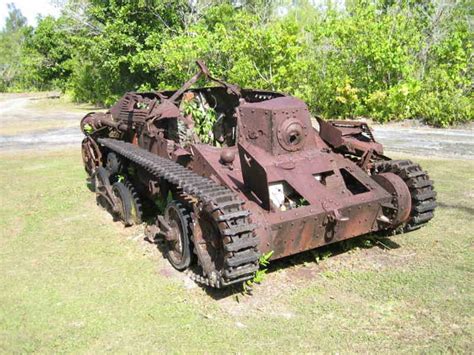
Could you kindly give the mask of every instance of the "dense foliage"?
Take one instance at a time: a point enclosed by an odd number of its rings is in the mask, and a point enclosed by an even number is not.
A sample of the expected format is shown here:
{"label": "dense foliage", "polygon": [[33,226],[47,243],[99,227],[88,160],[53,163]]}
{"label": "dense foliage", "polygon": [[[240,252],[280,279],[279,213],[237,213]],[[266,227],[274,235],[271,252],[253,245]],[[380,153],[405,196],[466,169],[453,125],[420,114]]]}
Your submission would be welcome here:
{"label": "dense foliage", "polygon": [[1,75],[0,80],[0,91],[4,91],[18,86],[22,68],[21,69],[20,61],[25,39],[30,34],[31,28],[26,25],[27,20],[13,4],[8,4],[8,8],[9,14],[4,28],[0,33],[0,71]]}
{"label": "dense foliage", "polygon": [[159,1],[91,0],[70,0],[63,8],[62,16],[57,19],[47,17],[40,20],[35,29],[28,27],[18,10],[11,8],[7,24],[0,37],[1,90],[58,88],[70,92],[76,100],[110,104],[125,91],[174,88],[182,84],[195,70],[193,63],[197,58],[203,58],[215,75],[245,87],[255,87],[287,92],[305,99],[313,113],[328,117],[370,117],[378,121],[418,118],[435,125],[444,126],[473,119],[472,42],[472,4],[467,0],[348,0],[343,7],[340,1],[299,1],[239,0],[163,0]]}

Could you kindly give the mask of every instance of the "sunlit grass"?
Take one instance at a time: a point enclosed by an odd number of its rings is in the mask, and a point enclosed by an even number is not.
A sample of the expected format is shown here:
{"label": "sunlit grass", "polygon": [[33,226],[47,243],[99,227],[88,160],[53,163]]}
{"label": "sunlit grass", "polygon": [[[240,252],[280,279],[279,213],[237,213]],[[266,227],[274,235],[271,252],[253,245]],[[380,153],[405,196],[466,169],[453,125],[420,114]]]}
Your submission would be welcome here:
{"label": "sunlit grass", "polygon": [[472,352],[473,282],[473,177],[474,165],[473,161],[419,160],[435,181],[440,203],[435,219],[427,227],[412,233],[391,238],[391,249],[359,248],[319,261],[291,266],[291,258],[267,275],[262,285],[256,287],[252,297],[224,292],[206,293],[202,288],[185,288],[184,278],[174,271],[154,248],[143,241],[142,228],[125,229],[96,206],[93,194],[87,189],[79,151],[10,153],[0,155],[1,198],[0,210],[0,352],[144,352],[291,352],[310,351],[339,352],[426,352]]}

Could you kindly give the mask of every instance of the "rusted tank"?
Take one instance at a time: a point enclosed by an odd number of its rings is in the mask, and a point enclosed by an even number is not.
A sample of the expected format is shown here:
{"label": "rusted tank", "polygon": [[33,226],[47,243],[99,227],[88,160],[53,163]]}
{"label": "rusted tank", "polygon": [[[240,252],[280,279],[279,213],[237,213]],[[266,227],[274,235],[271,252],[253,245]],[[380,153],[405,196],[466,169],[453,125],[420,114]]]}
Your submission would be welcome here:
{"label": "rusted tank", "polygon": [[[408,160],[392,160],[383,154],[383,148],[375,139],[369,127],[361,122],[313,120],[304,101],[285,94],[260,90],[243,89],[212,77],[203,63],[198,61],[199,72],[177,91],[127,93],[106,113],[90,113],[81,120],[81,127],[86,137],[82,144],[83,160],[99,201],[127,225],[141,223],[143,218],[143,204],[147,202],[147,229],[151,238],[162,245],[165,255],[176,269],[190,271],[197,282],[217,288],[251,279],[259,267],[259,257],[264,253],[273,252],[272,260],[368,233],[392,233],[412,231],[421,227],[431,219],[436,205],[433,183],[419,165]],[[202,77],[215,84],[209,87],[191,88]]]}

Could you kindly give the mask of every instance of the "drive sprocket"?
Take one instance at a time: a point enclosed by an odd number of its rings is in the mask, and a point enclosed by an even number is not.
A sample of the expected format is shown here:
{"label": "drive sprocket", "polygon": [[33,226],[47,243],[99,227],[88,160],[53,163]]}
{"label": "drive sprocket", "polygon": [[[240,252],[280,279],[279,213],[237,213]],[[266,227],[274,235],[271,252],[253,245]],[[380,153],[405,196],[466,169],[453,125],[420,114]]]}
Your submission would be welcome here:
{"label": "drive sprocket", "polygon": [[374,164],[373,173],[377,174],[381,173],[390,172],[395,174],[402,178],[409,189],[412,201],[410,214],[408,220],[396,231],[408,232],[418,229],[423,226],[434,217],[434,211],[437,205],[436,198],[436,192],[434,189],[433,182],[425,171],[423,171],[419,164],[414,163],[409,160],[391,160],[378,162]]}

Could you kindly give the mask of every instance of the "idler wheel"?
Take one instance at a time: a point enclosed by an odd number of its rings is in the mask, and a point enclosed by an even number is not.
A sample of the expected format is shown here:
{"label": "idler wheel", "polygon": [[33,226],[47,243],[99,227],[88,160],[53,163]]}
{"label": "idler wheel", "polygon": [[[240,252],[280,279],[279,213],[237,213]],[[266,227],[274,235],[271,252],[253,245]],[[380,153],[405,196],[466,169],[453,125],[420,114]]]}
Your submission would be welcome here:
{"label": "idler wheel", "polygon": [[100,166],[96,170],[92,178],[92,186],[96,194],[96,198],[97,204],[101,206],[105,209],[112,214],[116,213],[117,209],[116,204],[116,200],[113,195],[112,186],[110,182],[110,173],[104,167]]}
{"label": "idler wheel", "polygon": [[101,166],[102,159],[102,155],[98,146],[96,142],[92,138],[88,136],[82,142],[81,151],[82,149],[82,157],[84,164],[85,169],[89,176],[92,176],[97,168],[97,167]]}
{"label": "idler wheel", "polygon": [[399,230],[401,232],[406,232],[415,230],[421,227],[434,217],[434,211],[437,205],[436,200],[436,191],[434,190],[433,181],[429,179],[428,175],[419,165],[407,160],[393,160],[389,161],[383,161],[375,163],[373,170],[374,176],[384,173],[393,173],[403,180],[410,192],[411,198],[411,211],[408,219]]}
{"label": "idler wheel", "polygon": [[166,225],[166,230],[164,234],[166,243],[166,247],[165,254],[169,261],[176,270],[183,270],[188,268],[191,263],[190,234],[190,215],[181,203],[174,200],[169,202],[165,209],[164,216],[164,221]]}

